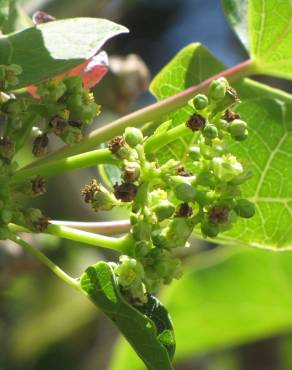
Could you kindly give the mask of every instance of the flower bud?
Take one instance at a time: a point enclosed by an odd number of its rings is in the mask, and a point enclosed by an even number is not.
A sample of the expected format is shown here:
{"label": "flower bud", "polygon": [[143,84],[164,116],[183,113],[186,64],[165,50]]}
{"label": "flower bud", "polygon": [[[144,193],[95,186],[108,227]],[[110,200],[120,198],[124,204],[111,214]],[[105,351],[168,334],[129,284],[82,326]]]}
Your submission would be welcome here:
{"label": "flower bud", "polygon": [[238,176],[243,173],[243,168],[241,164],[239,163],[235,157],[230,155],[231,156],[214,157],[211,162],[214,174],[218,179],[224,182],[228,182],[231,181]]}
{"label": "flower bud", "polygon": [[208,105],[208,97],[206,95],[202,94],[197,94],[192,101],[192,103],[195,109],[200,110],[201,110],[205,109]]}
{"label": "flower bud", "polygon": [[126,142],[129,146],[133,148],[137,145],[143,142],[143,135],[141,131],[137,128],[133,127],[127,127],[125,130],[124,137]]}
{"label": "flower bud", "polygon": [[218,131],[215,125],[211,124],[207,124],[204,128],[203,130],[203,134],[205,138],[209,139],[213,139],[217,137],[218,135]]}
{"label": "flower bud", "polygon": [[250,218],[254,216],[255,212],[255,205],[246,199],[240,199],[238,200],[237,201],[234,210],[238,215],[239,216],[243,218]]}
{"label": "flower bud", "polygon": [[238,119],[236,119],[231,122],[229,127],[229,131],[232,137],[236,138],[237,137],[244,136],[242,135],[246,134],[247,124],[245,121]]}
{"label": "flower bud", "polygon": [[158,204],[151,208],[151,212],[152,210],[155,214],[157,218],[158,222],[160,222],[171,217],[174,214],[175,210],[175,206],[167,200],[161,200]]}
{"label": "flower bud", "polygon": [[217,236],[220,230],[219,229],[219,225],[205,220],[201,222],[201,231],[202,233],[205,237],[209,237],[213,238]]}
{"label": "flower bud", "polygon": [[125,159],[129,157],[131,153],[131,150],[129,146],[127,145],[123,136],[119,135],[120,136],[117,136],[108,143],[108,147],[110,151],[118,157],[118,158]]}
{"label": "flower bud", "polygon": [[188,202],[190,202],[195,201],[196,195],[196,189],[191,185],[187,183],[180,183],[182,184],[177,184],[174,189],[175,196],[180,200],[187,203]]}
{"label": "flower bud", "polygon": [[216,101],[222,100],[224,97],[226,93],[227,89],[229,85],[227,80],[223,77],[221,77],[216,80],[213,80],[210,85],[209,88],[208,93],[210,98]]}
{"label": "flower bud", "polygon": [[49,222],[48,218],[42,214],[41,210],[35,208],[31,208],[27,210],[26,210],[24,215],[25,217],[25,222],[28,227],[34,231],[38,232],[42,232],[46,230],[48,226]]}
{"label": "flower bud", "polygon": [[73,145],[78,143],[82,140],[83,136],[81,131],[78,127],[74,127],[70,125],[67,125],[64,130],[60,136],[65,143],[70,146],[74,146]]}
{"label": "flower bud", "polygon": [[115,269],[115,273],[118,277],[118,283],[123,287],[126,289],[130,288],[132,286],[136,286],[140,284],[141,283],[144,276],[144,270],[142,265],[140,262],[133,258],[128,257],[128,256],[123,255],[121,256],[120,257],[120,263]]}
{"label": "flower bud", "polygon": [[116,205],[117,201],[115,197],[105,188],[101,185],[97,183],[97,182],[94,178],[90,183],[90,184],[85,186],[81,191],[81,193],[84,197],[84,201],[92,205],[92,207],[95,211],[99,211],[110,210]]}
{"label": "flower bud", "polygon": [[229,209],[226,206],[220,205],[216,206],[215,206],[209,210],[208,214],[208,218],[212,223],[219,224],[224,224],[228,222]]}

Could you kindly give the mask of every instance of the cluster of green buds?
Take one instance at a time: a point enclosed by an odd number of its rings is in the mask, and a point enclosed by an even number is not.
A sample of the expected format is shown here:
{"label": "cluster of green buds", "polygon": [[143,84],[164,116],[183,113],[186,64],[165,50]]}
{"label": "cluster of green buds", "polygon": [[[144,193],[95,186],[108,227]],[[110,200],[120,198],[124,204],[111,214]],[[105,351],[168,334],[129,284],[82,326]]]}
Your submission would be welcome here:
{"label": "cluster of green buds", "polygon": [[16,223],[35,231],[43,231],[47,228],[48,220],[39,209],[32,208],[26,209],[25,204],[27,198],[37,196],[46,192],[46,182],[42,177],[38,176],[27,180],[19,184],[13,183],[13,176],[18,167],[18,163],[15,159],[15,155],[19,147],[19,140],[21,141],[20,131],[25,137],[25,127],[22,126],[28,114],[28,106],[26,98],[21,97],[16,99],[12,94],[6,94],[3,90],[10,88],[18,83],[17,75],[22,71],[21,67],[14,65],[8,66],[0,66],[0,79],[2,83],[1,90],[1,99],[0,104],[2,124],[0,142],[0,236],[0,240],[9,238],[10,233],[9,228],[9,223]]}
{"label": "cluster of green buds", "polygon": [[62,79],[56,78],[47,80],[38,85],[35,95],[39,98],[38,102],[33,105],[32,110],[36,112],[44,121],[44,130],[35,138],[33,152],[36,157],[45,154],[48,143],[48,134],[52,133],[61,138],[67,144],[71,146],[79,142],[83,137],[82,133],[85,126],[91,123],[94,118],[100,113],[100,106],[96,104],[93,95],[89,90],[84,88],[81,76],[69,76]]}
{"label": "cluster of green buds", "polygon": [[[249,179],[251,174],[237,158],[229,152],[228,145],[231,139],[243,141],[248,136],[247,123],[240,119],[239,114],[232,111],[233,104],[239,101],[235,90],[231,88],[224,77],[210,83],[208,95],[198,94],[189,103],[193,112],[181,128],[184,134],[195,135],[195,143],[190,149],[188,157],[183,163],[172,159],[164,162],[156,155],[147,151],[147,145],[155,135],[145,138],[139,129],[128,127],[123,135],[115,137],[109,144],[109,148],[115,158],[119,160],[122,171],[121,183],[113,185],[112,194],[98,185],[94,195],[87,197],[86,187],[83,191],[85,201],[90,202],[95,210],[110,209],[119,201],[130,208],[132,229],[130,233],[134,250],[130,256],[122,256],[115,266],[115,271],[122,290],[131,301],[144,303],[148,292],[155,293],[162,284],[168,284],[182,275],[181,262],[177,257],[176,248],[187,246],[192,233],[200,230],[204,237],[215,238],[218,234],[231,228],[239,217],[247,218],[252,217],[255,211],[252,203],[242,198],[240,185]],[[108,206],[104,204],[106,197]]]}
{"label": "cluster of green buds", "polygon": [[10,234],[9,229],[9,223],[15,223],[28,228],[33,231],[38,232],[44,231],[48,225],[48,218],[38,209],[33,208],[25,209],[25,202],[28,197],[34,197],[42,194],[46,192],[46,184],[44,179],[39,176],[29,179],[25,182],[20,184],[14,184],[11,180],[18,166],[17,162],[14,160],[15,148],[15,143],[6,136],[2,136],[0,139],[0,201],[0,240],[8,239]]}

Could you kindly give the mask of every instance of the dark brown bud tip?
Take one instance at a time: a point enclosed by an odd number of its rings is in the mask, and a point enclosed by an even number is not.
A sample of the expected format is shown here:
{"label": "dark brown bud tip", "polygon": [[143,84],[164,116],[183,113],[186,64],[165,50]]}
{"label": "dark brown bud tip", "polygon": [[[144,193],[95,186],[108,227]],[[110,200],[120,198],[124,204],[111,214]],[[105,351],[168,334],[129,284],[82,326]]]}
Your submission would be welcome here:
{"label": "dark brown bud tip", "polygon": [[192,176],[192,173],[186,171],[185,167],[182,165],[180,165],[177,169],[177,174],[184,177],[188,177]]}
{"label": "dark brown bud tip", "polygon": [[114,193],[115,197],[123,202],[129,202],[133,201],[136,195],[138,188],[137,186],[132,183],[123,183],[119,185],[118,184],[114,185]]}
{"label": "dark brown bud tip", "polygon": [[0,156],[1,156],[6,159],[11,159],[13,156],[15,152],[15,146],[13,142],[11,141],[9,137],[5,136],[1,137],[0,138]]}
{"label": "dark brown bud tip", "polygon": [[90,183],[89,185],[85,185],[83,189],[81,191],[82,196],[84,196],[84,201],[87,203],[91,203],[93,200],[94,194],[98,191],[100,191],[100,187],[96,180],[94,178]]}
{"label": "dark brown bud tip", "polygon": [[228,222],[229,209],[224,206],[215,206],[209,211],[208,216],[209,220],[214,223],[219,224],[224,224]]}
{"label": "dark brown bud tip", "polygon": [[108,147],[110,151],[114,154],[116,154],[120,149],[122,147],[125,145],[125,140],[123,136],[121,135],[114,137],[108,144]]}
{"label": "dark brown bud tip", "polygon": [[190,207],[188,203],[181,203],[176,209],[176,217],[190,217],[192,215],[193,211],[191,205]]}
{"label": "dark brown bud tip", "polygon": [[38,232],[42,232],[46,231],[49,224],[49,218],[45,216],[42,216],[37,219],[37,220],[32,223],[33,227],[34,230]]}
{"label": "dark brown bud tip", "polygon": [[39,176],[36,177],[36,178],[31,181],[31,188],[34,195],[40,195],[46,193],[47,190],[46,185],[46,181],[43,177]]}
{"label": "dark brown bud tip", "polygon": [[58,136],[61,135],[64,131],[68,124],[68,122],[62,118],[57,116],[55,116],[49,121],[49,125],[50,129],[54,134]]}
{"label": "dark brown bud tip", "polygon": [[226,121],[230,123],[231,122],[236,119],[240,119],[240,115],[237,113],[236,113],[229,109],[227,109],[224,113],[224,114],[222,118],[226,120]]}
{"label": "dark brown bud tip", "polygon": [[45,133],[36,137],[34,141],[33,146],[32,153],[37,157],[39,157],[45,154],[46,154],[49,141],[48,137],[46,133]]}
{"label": "dark brown bud tip", "polygon": [[198,114],[193,114],[186,123],[186,126],[192,130],[193,131],[198,131],[204,127],[206,122],[206,119],[202,116]]}

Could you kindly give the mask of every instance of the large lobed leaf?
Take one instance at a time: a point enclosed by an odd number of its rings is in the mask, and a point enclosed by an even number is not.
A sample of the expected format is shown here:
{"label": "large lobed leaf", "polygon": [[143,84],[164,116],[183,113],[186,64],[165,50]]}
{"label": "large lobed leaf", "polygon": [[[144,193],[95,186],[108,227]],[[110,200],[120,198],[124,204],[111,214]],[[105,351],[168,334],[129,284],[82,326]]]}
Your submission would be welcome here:
{"label": "large lobed leaf", "polygon": [[41,24],[0,38],[0,64],[19,64],[23,68],[23,72],[19,77],[19,83],[16,88],[22,87],[39,82],[45,79],[67,71],[95,55],[107,40],[119,34],[129,32],[125,27],[104,19],[92,18],[73,18],[75,19],[60,20]]}
{"label": "large lobed leaf", "polygon": [[[238,109],[243,118],[248,122],[250,134],[248,140],[236,145],[232,145],[232,152],[236,155],[245,163],[250,164],[254,172],[254,176],[243,188],[243,196],[248,197],[256,204],[257,212],[253,219],[239,222],[237,226],[228,234],[223,234],[222,241],[230,240],[266,248],[292,248],[292,189],[291,174],[292,140],[292,97],[279,91],[246,79],[243,83],[237,83],[236,87],[243,102]],[[163,99],[187,88],[210,76],[222,68],[222,64],[218,61],[203,47],[196,44],[192,44],[182,50],[155,78],[151,85],[151,90],[158,99]],[[180,138],[174,143],[163,149],[159,155],[162,162],[172,158],[176,158],[180,160],[188,160],[188,152],[194,140],[192,134],[188,139]],[[171,115],[174,125],[185,122],[190,111],[186,108],[177,111]],[[208,74],[208,67],[209,63],[211,67]]]}
{"label": "large lobed leaf", "polygon": [[[292,255],[288,253],[275,254],[268,251],[237,248],[229,246],[221,250],[214,250],[196,258],[188,271],[178,282],[174,282],[163,294],[163,300],[166,304],[173,318],[176,330],[177,348],[175,362],[199,354],[235,346],[264,338],[291,331],[292,327],[291,309],[292,301]],[[122,339],[117,346],[110,370],[128,370],[128,364],[131,363],[131,370],[145,370],[135,359],[134,353]]]}

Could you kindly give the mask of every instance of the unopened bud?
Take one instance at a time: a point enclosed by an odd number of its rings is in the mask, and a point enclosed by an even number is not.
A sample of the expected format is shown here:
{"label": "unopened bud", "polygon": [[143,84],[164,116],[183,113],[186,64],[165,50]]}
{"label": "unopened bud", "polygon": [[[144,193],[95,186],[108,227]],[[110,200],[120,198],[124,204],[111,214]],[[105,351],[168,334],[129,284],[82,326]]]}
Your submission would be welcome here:
{"label": "unopened bud", "polygon": [[125,130],[124,136],[125,140],[129,146],[133,148],[137,145],[143,142],[143,135],[141,131],[137,128],[131,127],[127,127]]}

